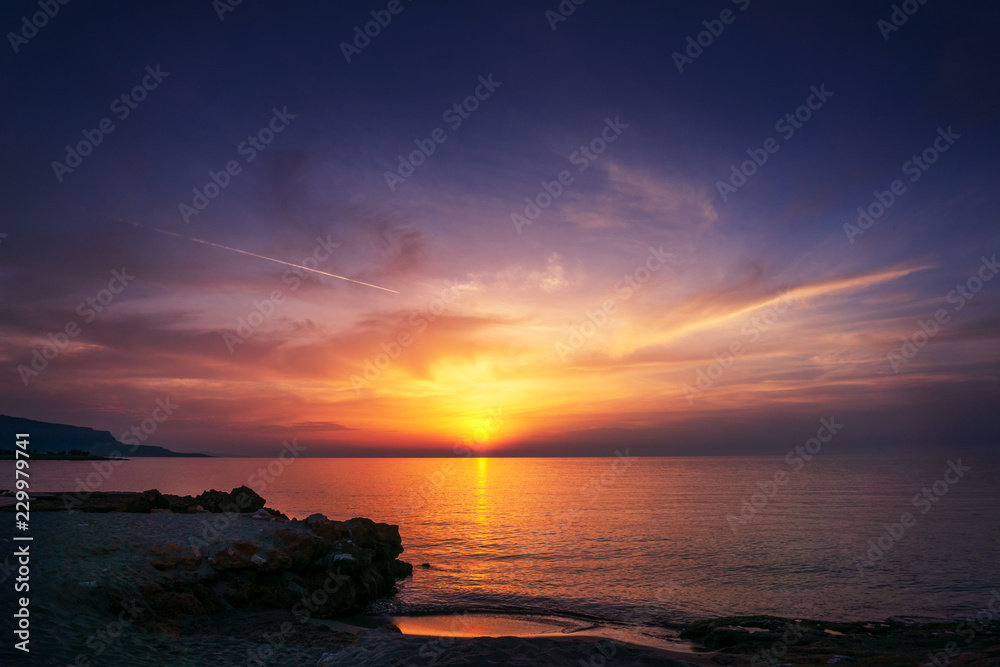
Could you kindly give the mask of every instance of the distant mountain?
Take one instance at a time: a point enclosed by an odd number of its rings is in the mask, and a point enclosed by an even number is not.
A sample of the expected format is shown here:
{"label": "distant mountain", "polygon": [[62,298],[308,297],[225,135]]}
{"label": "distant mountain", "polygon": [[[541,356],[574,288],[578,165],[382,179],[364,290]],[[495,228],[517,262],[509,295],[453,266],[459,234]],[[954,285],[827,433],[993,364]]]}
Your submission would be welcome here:
{"label": "distant mountain", "polygon": [[45,453],[53,453],[78,449],[97,456],[144,457],[203,457],[207,455],[195,453],[178,453],[159,446],[141,445],[127,445],[118,441],[107,431],[99,431],[91,428],[45,422],[21,418],[0,415],[0,449],[16,449],[16,433],[26,433],[30,435],[28,449]]}

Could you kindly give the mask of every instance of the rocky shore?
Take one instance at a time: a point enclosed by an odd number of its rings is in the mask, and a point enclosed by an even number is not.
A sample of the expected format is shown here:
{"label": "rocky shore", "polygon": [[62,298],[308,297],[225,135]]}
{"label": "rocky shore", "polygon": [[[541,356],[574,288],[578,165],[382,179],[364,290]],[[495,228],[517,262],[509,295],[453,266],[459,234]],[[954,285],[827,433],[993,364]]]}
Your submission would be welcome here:
{"label": "rocky shore", "polygon": [[[246,486],[227,492],[210,490],[196,496],[172,496],[152,490],[141,493],[51,494],[33,499],[31,584],[32,654],[28,663],[6,643],[0,646],[0,664],[89,665],[399,665],[672,665],[676,667],[728,665],[925,665],[937,658],[942,665],[1000,665],[1000,623],[992,621],[916,625],[897,622],[835,623],[764,616],[720,618],[696,622],[683,629],[675,651],[633,644],[586,633],[524,637],[440,637],[405,635],[383,619],[367,617],[365,622],[346,616],[364,611],[372,601],[391,596],[413,568],[398,558],[404,551],[398,527],[361,518],[339,521],[315,514],[303,520],[288,519]],[[0,537],[11,544],[12,535],[2,523]],[[6,568],[1,577],[7,586],[12,573]],[[4,617],[11,618],[4,600]]]}
{"label": "rocky shore", "polygon": [[[35,659],[53,654],[53,664],[129,664],[133,644],[179,637],[220,622],[229,615],[278,613],[283,619],[271,631],[280,638],[283,623],[300,624],[362,611],[374,600],[393,595],[397,581],[411,575],[413,566],[397,558],[404,551],[398,527],[360,517],[338,522],[317,514],[298,522],[265,507],[265,500],[245,486],[227,492],[211,490],[193,497],[168,495],[152,490],[141,493],[45,494],[31,500],[34,557],[31,564],[32,611],[40,626],[34,635]],[[106,659],[115,651],[124,651],[121,661]],[[77,618],[70,627],[61,627],[60,619]],[[3,532],[3,541],[10,542],[13,536]]]}
{"label": "rocky shore", "polygon": [[915,666],[922,665],[981,666],[1000,664],[1000,621],[976,619],[946,623],[905,623],[893,620],[881,622],[830,622],[767,616],[738,616],[698,621],[683,629],[681,636],[714,653],[713,663],[735,667],[754,665],[886,665]]}

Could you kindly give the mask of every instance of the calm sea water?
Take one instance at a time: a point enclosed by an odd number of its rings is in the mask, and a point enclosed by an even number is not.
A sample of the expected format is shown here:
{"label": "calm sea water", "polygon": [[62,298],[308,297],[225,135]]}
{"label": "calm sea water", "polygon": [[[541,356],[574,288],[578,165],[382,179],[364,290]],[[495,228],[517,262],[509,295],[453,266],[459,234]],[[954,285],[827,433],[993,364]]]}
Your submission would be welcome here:
{"label": "calm sea water", "polygon": [[[647,624],[680,623],[710,616],[759,613],[833,620],[879,620],[891,617],[926,619],[956,618],[985,607],[993,589],[1000,589],[1000,488],[997,462],[962,456],[960,462],[971,470],[949,473],[948,458],[850,458],[819,455],[797,471],[779,457],[521,459],[298,459],[283,467],[269,459],[135,459],[118,465],[99,488],[108,491],[139,491],[155,487],[169,493],[196,494],[208,488],[228,489],[248,483],[267,499],[268,505],[299,519],[317,511],[338,519],[362,516],[399,525],[406,551],[401,557],[418,566],[397,597],[382,607],[385,612],[524,611],[578,615]],[[95,471],[91,462],[39,461],[32,463],[33,490],[71,490]],[[911,500],[926,487],[935,500],[915,506]],[[784,485],[767,485],[779,471],[787,475]],[[12,464],[3,463],[4,482],[12,480]],[[909,526],[896,526],[907,511],[914,516]],[[868,552],[881,537],[882,553]]]}

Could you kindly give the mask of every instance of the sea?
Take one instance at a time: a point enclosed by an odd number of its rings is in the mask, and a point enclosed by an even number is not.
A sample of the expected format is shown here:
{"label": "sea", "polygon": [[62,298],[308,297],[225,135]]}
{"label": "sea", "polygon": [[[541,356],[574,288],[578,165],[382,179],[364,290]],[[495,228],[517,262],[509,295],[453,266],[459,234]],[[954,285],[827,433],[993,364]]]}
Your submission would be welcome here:
{"label": "sea", "polygon": [[[966,618],[985,608],[1000,588],[1000,492],[998,459],[974,454],[866,457],[816,455],[811,457],[633,457],[623,454],[607,458],[139,458],[122,462],[32,461],[32,491],[139,491],[155,488],[163,492],[195,495],[207,489],[227,490],[246,484],[266,498],[268,506],[300,519],[319,512],[334,520],[361,517],[399,525],[405,551],[401,558],[415,565],[413,577],[400,582],[398,595],[375,604],[370,613],[406,618],[462,613],[569,618],[587,622],[676,628],[703,617],[764,614],[835,621],[880,621],[891,618],[907,622]],[[1,467],[12,478],[13,463]]]}

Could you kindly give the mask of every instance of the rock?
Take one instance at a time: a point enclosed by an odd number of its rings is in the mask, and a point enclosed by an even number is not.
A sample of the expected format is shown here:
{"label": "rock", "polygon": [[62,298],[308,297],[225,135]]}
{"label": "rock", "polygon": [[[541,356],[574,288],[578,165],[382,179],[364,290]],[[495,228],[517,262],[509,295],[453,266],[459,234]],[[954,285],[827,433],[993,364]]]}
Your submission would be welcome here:
{"label": "rock", "polygon": [[189,571],[194,571],[199,567],[203,558],[203,555],[197,547],[191,547],[191,552],[189,555],[180,557],[179,564]]}
{"label": "rock", "polygon": [[247,556],[251,556],[259,551],[259,547],[249,542],[244,542],[233,542],[232,548]]}
{"label": "rock", "polygon": [[432,566],[428,563],[424,563],[420,565],[423,568],[428,569]]}
{"label": "rock", "polygon": [[188,513],[189,509],[194,507],[197,503],[189,496],[164,495],[164,499],[167,504],[169,510],[174,513]]}
{"label": "rock", "polygon": [[305,519],[306,525],[312,527],[329,521],[327,517],[320,513],[314,513]]}
{"label": "rock", "polygon": [[174,544],[168,543],[157,543],[152,546],[150,550],[153,555],[158,556],[163,556],[180,551],[180,547]]}
{"label": "rock", "polygon": [[163,619],[173,619],[183,615],[196,615],[220,613],[225,610],[225,605],[216,593],[205,585],[197,582],[182,581],[171,584],[149,584],[138,589],[145,602],[146,611],[151,612],[151,615],[143,613],[137,620],[138,625],[147,626],[151,624],[153,615]]}
{"label": "rock", "polygon": [[150,546],[150,568],[171,573],[169,580],[162,575],[153,580],[161,583],[140,588],[151,611],[146,628],[158,631],[176,632],[186,621],[176,620],[183,615],[219,613],[229,606],[251,609],[269,608],[289,610],[309,597],[309,612],[315,618],[330,618],[363,611],[373,600],[395,594],[396,580],[412,575],[412,565],[397,559],[403,549],[398,526],[375,522],[362,517],[338,522],[318,513],[303,521],[290,521],[280,512],[264,507],[265,500],[247,487],[238,487],[229,492],[210,490],[195,497],[161,494],[155,489],[138,494],[122,494],[101,500],[100,511],[112,511],[129,505],[137,510],[191,512],[237,512],[260,521],[287,520],[283,526],[259,526],[252,532],[261,533],[260,540],[199,542],[202,549],[164,542]]}
{"label": "rock", "polygon": [[125,504],[124,511],[131,513],[150,513],[153,507],[149,500],[145,496],[138,494],[134,496]]}
{"label": "rock", "polygon": [[167,543],[158,543],[151,548],[151,554],[162,557],[151,565],[158,570],[172,570],[182,566],[189,571],[195,571],[199,566],[203,557],[201,551],[196,547],[191,547],[190,551],[186,552],[176,545]]}
{"label": "rock", "polygon": [[394,579],[401,579],[412,576],[413,567],[412,564],[399,560],[395,560],[389,563],[388,569],[389,575]]}
{"label": "rock", "polygon": [[252,513],[264,507],[266,501],[254,491],[244,485],[233,489],[229,493],[213,490],[207,491],[194,498],[197,504],[202,505],[207,511],[215,513],[222,512]]}
{"label": "rock", "polygon": [[[836,664],[848,659],[853,664],[925,664],[924,656],[941,650],[943,638],[961,633],[961,622],[916,624],[895,622],[891,619],[884,623],[839,622],[793,619],[769,616],[737,616],[696,621],[688,626],[680,636],[721,652],[712,659],[721,664],[745,664],[748,656],[752,665],[762,654],[770,656],[775,646],[783,646],[782,664]],[[973,659],[969,664],[996,664],[995,652],[1000,638],[1000,623],[995,622],[982,624],[974,639],[982,644],[963,646],[965,656],[978,649],[990,651],[992,660],[980,662]]]}
{"label": "rock", "polygon": [[233,593],[225,597],[234,607],[243,608],[291,608],[300,598],[283,582],[279,579],[272,579],[265,583],[245,582]]}
{"label": "rock", "polygon": [[150,505],[153,510],[159,510],[168,509],[168,505],[167,501],[161,493],[156,489],[151,489],[143,492],[140,494],[149,501]]}
{"label": "rock", "polygon": [[286,548],[285,553],[290,557],[292,569],[301,570],[305,568],[315,559],[322,556],[325,548],[323,541],[313,534],[294,529],[283,528],[277,530],[275,534]]}
{"label": "rock", "polygon": [[254,565],[252,558],[260,550],[257,546],[247,542],[235,542],[232,546],[219,550],[214,556],[209,558],[209,563],[214,570],[221,572],[250,568]]}
{"label": "rock", "polygon": [[262,509],[269,513],[274,520],[287,521],[289,520],[286,515],[276,510],[266,507]]}

